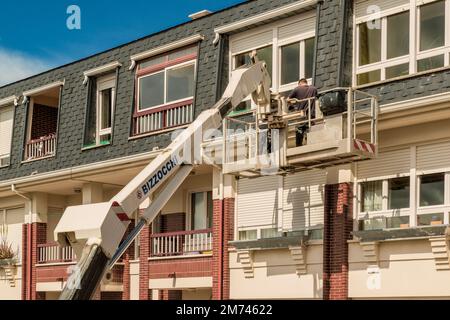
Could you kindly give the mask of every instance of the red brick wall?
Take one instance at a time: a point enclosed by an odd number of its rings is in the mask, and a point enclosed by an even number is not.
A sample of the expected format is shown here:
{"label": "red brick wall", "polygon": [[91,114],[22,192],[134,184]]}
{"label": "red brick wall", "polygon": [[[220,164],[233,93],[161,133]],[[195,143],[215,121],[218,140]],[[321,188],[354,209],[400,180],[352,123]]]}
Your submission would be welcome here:
{"label": "red brick wall", "polygon": [[43,265],[36,268],[36,282],[58,282],[67,280],[68,276],[68,268],[74,264],[67,264],[65,265],[53,265],[47,266]]}
{"label": "red brick wall", "polygon": [[51,133],[56,133],[57,125],[58,109],[56,108],[36,104],[33,108],[32,124],[31,131],[31,140],[41,138],[39,137],[45,136]]}
{"label": "red brick wall", "polygon": [[[177,278],[190,277],[212,277],[212,256],[207,256],[205,257],[186,258],[172,259],[169,258],[160,260],[151,260],[148,262],[149,268],[149,279],[157,279],[179,277]],[[147,283],[148,286],[148,280]]]}
{"label": "red brick wall", "polygon": [[342,184],[326,185],[325,189],[324,246],[323,260],[324,262],[323,287],[323,300],[339,300],[348,299],[348,245],[347,240],[351,239],[352,223],[352,183],[340,183]]}
{"label": "red brick wall", "polygon": [[150,246],[150,226],[145,226],[140,234],[139,257],[139,300],[149,300],[150,296],[149,295],[149,265],[148,261]]}
{"label": "red brick wall", "polygon": [[182,291],[180,290],[161,290],[159,296],[160,300],[182,300]]}
{"label": "red brick wall", "polygon": [[32,223],[32,233],[31,237],[32,241],[31,248],[31,264],[32,268],[31,275],[31,300],[36,300],[37,298],[36,288],[37,278],[36,266],[38,257],[38,250],[37,245],[46,243],[46,230],[47,226],[46,223]]}
{"label": "red brick wall", "polygon": [[27,255],[28,249],[28,224],[23,224],[22,227],[22,280],[21,297],[22,301],[27,299],[27,287],[28,271],[27,273],[28,267],[28,259]]}
{"label": "red brick wall", "polygon": [[225,300],[229,299],[230,278],[229,267],[229,255],[228,251],[229,247],[228,243],[233,239],[234,217],[234,198],[227,198],[223,200],[213,200],[213,258],[212,269],[213,279],[212,300]]}

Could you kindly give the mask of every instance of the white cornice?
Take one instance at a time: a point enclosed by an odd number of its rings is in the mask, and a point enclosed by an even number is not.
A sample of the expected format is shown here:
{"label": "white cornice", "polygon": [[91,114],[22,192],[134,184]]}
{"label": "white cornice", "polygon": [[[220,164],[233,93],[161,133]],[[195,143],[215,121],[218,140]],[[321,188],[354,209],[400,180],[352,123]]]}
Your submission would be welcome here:
{"label": "white cornice", "polygon": [[136,65],[136,62],[160,54],[192,44],[202,40],[204,40],[204,36],[200,34],[195,34],[195,35],[158,47],[130,56],[131,62],[131,66],[130,64],[129,70],[133,70]]}
{"label": "white cornice", "polygon": [[23,92],[23,96],[25,97],[29,97],[43,92],[56,87],[63,86],[65,82],[66,81],[58,81],[40,87],[29,90]]}
{"label": "white cornice", "polygon": [[100,74],[110,71],[111,71],[122,66],[121,62],[115,61],[110,63],[109,63],[102,66],[87,70],[83,72],[84,78],[83,84],[85,85],[87,82],[89,77],[91,77]]}
{"label": "white cornice", "polygon": [[297,2],[268,11],[261,14],[255,15],[245,19],[243,19],[233,23],[219,27],[214,29],[215,35],[213,42],[215,45],[219,40],[220,34],[224,34],[258,23],[289,13],[306,8],[310,6],[316,5],[320,0],[305,0]]}
{"label": "white cornice", "polygon": [[17,106],[18,104],[18,98],[15,96],[11,96],[1,99],[0,100],[0,107],[7,105],[9,105],[14,104],[12,105]]}

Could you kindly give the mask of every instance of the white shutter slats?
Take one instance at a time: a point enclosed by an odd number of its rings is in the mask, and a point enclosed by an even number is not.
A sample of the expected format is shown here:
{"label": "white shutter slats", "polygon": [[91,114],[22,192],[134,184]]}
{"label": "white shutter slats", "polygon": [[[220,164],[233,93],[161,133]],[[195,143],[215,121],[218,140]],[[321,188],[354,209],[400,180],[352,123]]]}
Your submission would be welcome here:
{"label": "white shutter slats", "polygon": [[284,179],[283,202],[283,230],[287,231],[296,230],[301,230],[319,225],[323,225],[324,203],[324,188],[326,181],[326,175],[325,171],[313,170],[286,176]]}
{"label": "white shutter slats", "polygon": [[439,143],[420,146],[417,147],[417,170],[428,170],[439,169],[450,168],[450,142],[446,142],[442,143]]}
{"label": "white shutter slats", "polygon": [[0,108],[0,157],[6,155],[10,154],[13,123],[13,113],[14,115],[13,107]]}
{"label": "white shutter slats", "polygon": [[407,148],[397,150],[384,153],[379,152],[378,158],[372,160],[362,161],[357,164],[357,179],[363,179],[375,177],[381,177],[391,175],[404,174],[408,174],[410,170],[410,150],[411,149]]}
{"label": "white shutter slats", "polygon": [[272,29],[265,31],[258,34],[250,35],[246,37],[232,41],[231,46],[231,50],[232,54],[243,52],[254,49],[254,48],[259,47],[265,46],[271,44],[273,40],[273,34]]}
{"label": "white shutter slats", "polygon": [[238,227],[247,227],[269,225],[276,223],[277,207],[277,202],[278,176],[266,176],[253,179],[241,179],[238,181],[237,204],[238,215],[237,220]]}
{"label": "white shutter slats", "polygon": [[378,7],[380,11],[383,11],[398,7],[400,6],[409,4],[409,0],[357,0],[355,4],[355,14],[357,18],[369,15],[374,13],[372,8]]}
{"label": "white shutter slats", "polygon": [[289,24],[284,26],[279,27],[278,32],[278,39],[281,40],[285,39],[299,35],[299,33],[312,32],[315,30],[315,26],[316,22],[315,16],[312,16]]}

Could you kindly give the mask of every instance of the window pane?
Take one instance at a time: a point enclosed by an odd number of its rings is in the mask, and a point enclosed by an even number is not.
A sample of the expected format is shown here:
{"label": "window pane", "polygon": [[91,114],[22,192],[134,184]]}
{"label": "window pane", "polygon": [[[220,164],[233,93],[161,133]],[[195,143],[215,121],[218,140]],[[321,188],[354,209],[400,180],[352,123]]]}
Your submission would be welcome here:
{"label": "window pane", "polygon": [[386,79],[390,79],[401,76],[408,75],[409,73],[409,63],[404,63],[406,64],[402,64],[395,66],[386,68]]}
{"label": "window pane", "polygon": [[251,109],[251,100],[247,100],[238,104],[229,114],[230,115],[232,115],[240,113]]}
{"label": "window pane", "polygon": [[267,229],[261,229],[261,238],[268,238],[281,237],[282,235],[282,233],[280,232],[278,232],[277,228],[271,228]]}
{"label": "window pane", "polygon": [[272,77],[272,46],[268,46],[260,49],[256,49],[257,55],[260,61],[265,61],[267,66],[268,74],[269,72],[270,77]]}
{"label": "window pane", "polygon": [[306,40],[305,41],[305,78],[310,79],[308,78],[312,78],[314,65],[313,67],[314,59],[314,54],[315,38],[311,38]]}
{"label": "window pane", "polygon": [[436,56],[419,60],[418,59],[417,66],[418,72],[420,72],[434,69],[444,67],[444,60],[445,56],[443,55],[438,55],[440,56]]}
{"label": "window pane", "polygon": [[199,192],[197,193],[193,193],[191,197],[192,215],[192,230],[195,230],[206,229],[206,224],[207,222],[206,218],[207,212],[205,211],[206,207],[206,205],[205,201],[206,201],[204,192]]}
{"label": "window pane", "polygon": [[442,225],[444,222],[444,214],[442,213],[437,213],[435,214],[422,214],[417,216],[419,226],[428,225]]}
{"label": "window pane", "polygon": [[113,93],[112,88],[110,88],[105,90],[101,91],[101,121],[100,128],[101,130],[106,129],[111,127],[112,101],[113,97]]}
{"label": "window pane", "polygon": [[244,231],[239,231],[239,240],[252,240],[257,239],[257,230],[248,230]]}
{"label": "window pane", "polygon": [[406,12],[394,15],[387,18],[387,57],[388,59],[406,55],[409,54],[409,12]]}
{"label": "window pane", "polygon": [[361,85],[379,81],[381,80],[381,70],[375,70],[370,72],[359,74],[357,76],[357,81],[358,85]]}
{"label": "window pane", "polygon": [[440,205],[444,204],[444,179],[445,175],[442,173],[438,173],[440,174],[435,174],[425,175],[421,177],[420,190],[420,206]]}
{"label": "window pane", "polygon": [[139,103],[140,109],[145,109],[165,103],[164,102],[164,72],[160,72],[152,75],[140,78],[139,83]]}
{"label": "window pane", "polygon": [[368,23],[364,23],[359,25],[359,65],[364,65],[381,61],[381,29],[369,28]]}
{"label": "window pane", "polygon": [[297,43],[292,44],[288,45],[281,48],[281,85],[285,84],[299,81],[300,59],[300,43]]}
{"label": "window pane", "polygon": [[409,216],[393,216],[395,217],[390,217],[386,218],[386,228],[408,228],[409,226]]}
{"label": "window pane", "polygon": [[420,51],[426,50],[438,47],[444,46],[445,42],[445,1],[438,1],[433,3],[421,6],[420,9]]}
{"label": "window pane", "polygon": [[389,180],[389,209],[394,209],[409,208],[409,204],[410,190],[409,183],[410,181],[408,176],[403,178],[398,178]]}
{"label": "window pane", "polygon": [[382,181],[372,181],[370,182],[365,182],[361,184],[361,211],[364,212],[374,211],[378,211],[382,210]]}
{"label": "window pane", "polygon": [[235,56],[235,68],[238,68],[246,64],[249,64],[251,60],[250,61],[249,52],[247,52]]}
{"label": "window pane", "polygon": [[167,102],[173,101],[185,98],[192,97],[194,93],[194,86],[195,68],[194,64],[193,64],[179,68],[167,70]]}

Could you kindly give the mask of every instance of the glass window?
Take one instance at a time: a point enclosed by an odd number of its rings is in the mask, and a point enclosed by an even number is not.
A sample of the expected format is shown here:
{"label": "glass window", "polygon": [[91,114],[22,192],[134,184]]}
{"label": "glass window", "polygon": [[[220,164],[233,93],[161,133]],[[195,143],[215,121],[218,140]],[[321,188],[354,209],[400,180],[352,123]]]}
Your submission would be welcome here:
{"label": "glass window", "polygon": [[381,79],[381,70],[376,70],[365,73],[359,74],[357,75],[357,79],[358,85],[362,85],[374,82],[380,81]]}
{"label": "glass window", "polygon": [[381,28],[373,28],[369,27],[369,23],[363,23],[359,25],[359,65],[365,65],[381,61]]}
{"label": "glass window", "polygon": [[210,228],[212,227],[213,206],[212,201],[212,191],[208,192],[199,192],[191,194],[191,230],[200,230]]}
{"label": "glass window", "polygon": [[100,106],[101,117],[100,130],[111,128],[112,121],[111,114],[112,116],[113,96],[113,89],[111,88],[107,88],[109,89],[102,90],[100,94],[101,97]]}
{"label": "glass window", "polygon": [[189,65],[173,69],[169,69],[167,72],[167,102],[179,100],[185,98],[192,97],[194,94],[194,77],[195,67],[193,63]]}
{"label": "glass window", "polygon": [[389,186],[389,194],[388,198],[389,200],[389,204],[388,209],[394,209],[409,208],[410,190],[410,181],[409,177],[403,177],[401,178],[390,179],[388,184]]}
{"label": "glass window", "polygon": [[[256,53],[260,61],[265,61],[270,76],[272,77],[272,67],[273,63],[272,58],[272,46],[267,46],[262,48],[256,49]],[[249,53],[252,51],[249,51],[235,56],[235,68],[237,68],[250,63],[250,58]]]}
{"label": "glass window", "polygon": [[164,71],[158,73],[143,77],[139,79],[139,106],[141,110],[153,107],[159,105],[164,104]]}
{"label": "glass window", "polygon": [[253,240],[257,239],[257,230],[247,230],[243,231],[239,231],[239,240]]}
{"label": "glass window", "polygon": [[390,16],[387,19],[387,58],[389,59],[409,54],[409,12],[402,13]]}
{"label": "glass window", "polygon": [[300,45],[299,42],[284,46],[281,49],[281,85],[286,84],[296,82],[300,79]]}
{"label": "glass window", "polygon": [[418,224],[419,226],[428,225],[442,225],[444,222],[444,214],[442,213],[438,213],[434,214],[421,214],[417,216]]}
{"label": "glass window", "polygon": [[445,61],[445,56],[443,55],[439,55],[437,56],[436,56],[419,60],[418,60],[417,64],[417,68],[418,72],[420,72],[434,69],[444,67]]}
{"label": "glass window", "polygon": [[386,79],[391,79],[397,77],[404,76],[409,74],[409,63],[404,63],[406,64],[402,64],[395,66],[386,68]]}
{"label": "glass window", "polygon": [[425,175],[420,178],[420,206],[425,206],[440,205],[444,204],[444,185],[445,177],[444,173]]}
{"label": "glass window", "polygon": [[365,182],[361,184],[361,211],[363,212],[378,211],[382,210],[382,181],[373,181],[369,182]]}
{"label": "glass window", "polygon": [[261,238],[268,238],[281,237],[282,235],[282,233],[277,230],[279,229],[275,228],[271,228],[267,229],[261,229]]}
{"label": "glass window", "polygon": [[409,216],[396,216],[392,217],[387,217],[386,220],[386,228],[390,229],[393,228],[409,228]]}
{"label": "glass window", "polygon": [[314,60],[315,39],[316,38],[305,39],[305,70],[304,75],[306,79],[312,78],[313,74],[314,64],[313,66]]}
{"label": "glass window", "polygon": [[445,1],[437,1],[420,7],[420,51],[422,51],[435,48],[440,47],[445,45]]}

